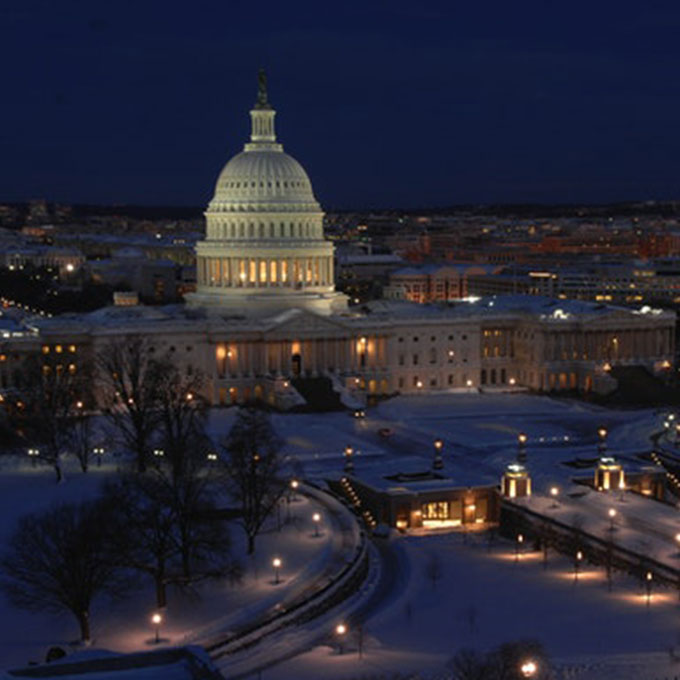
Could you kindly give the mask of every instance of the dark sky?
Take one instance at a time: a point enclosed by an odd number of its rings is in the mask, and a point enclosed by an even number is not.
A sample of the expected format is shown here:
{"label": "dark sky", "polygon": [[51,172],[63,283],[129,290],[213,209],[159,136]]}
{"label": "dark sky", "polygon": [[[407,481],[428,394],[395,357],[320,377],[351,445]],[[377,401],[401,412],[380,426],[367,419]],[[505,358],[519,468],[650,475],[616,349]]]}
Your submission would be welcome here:
{"label": "dark sky", "polygon": [[255,101],[258,67],[267,67],[280,142],[307,170],[324,208],[433,206],[469,202],[590,202],[680,198],[680,2],[580,0],[457,0],[272,2],[252,0],[160,2],[114,0],[0,0],[0,202],[38,197],[65,202],[169,204],[206,204],[221,166],[240,149],[249,132],[249,110]]}

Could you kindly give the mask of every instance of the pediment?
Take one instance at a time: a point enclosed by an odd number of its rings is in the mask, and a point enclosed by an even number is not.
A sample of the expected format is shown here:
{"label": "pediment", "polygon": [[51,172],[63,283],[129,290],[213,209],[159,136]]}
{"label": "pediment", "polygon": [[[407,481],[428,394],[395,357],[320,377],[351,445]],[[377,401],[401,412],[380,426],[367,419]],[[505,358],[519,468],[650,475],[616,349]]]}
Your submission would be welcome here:
{"label": "pediment", "polygon": [[350,332],[349,328],[336,317],[328,317],[315,314],[305,310],[295,309],[284,312],[271,320],[271,326],[265,331],[265,335],[271,337],[297,335],[320,335],[329,334],[333,336],[340,334],[346,334]]}

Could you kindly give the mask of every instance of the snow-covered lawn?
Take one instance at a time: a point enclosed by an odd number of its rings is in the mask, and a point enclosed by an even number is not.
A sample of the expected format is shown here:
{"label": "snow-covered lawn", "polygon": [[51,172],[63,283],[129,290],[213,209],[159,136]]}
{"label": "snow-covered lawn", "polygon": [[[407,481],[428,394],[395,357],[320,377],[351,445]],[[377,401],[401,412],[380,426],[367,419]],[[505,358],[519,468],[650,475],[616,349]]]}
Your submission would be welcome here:
{"label": "snow-covered lawn", "polygon": [[[605,663],[615,663],[617,656],[635,652],[648,665],[654,660],[654,675],[641,675],[633,663],[631,675],[618,673],[619,680],[661,678],[664,672],[680,673],[680,665],[671,666],[666,650],[680,642],[677,591],[653,592],[649,608],[641,584],[623,575],[615,575],[613,593],[608,592],[604,571],[584,565],[575,583],[572,563],[564,558],[551,557],[547,569],[543,568],[542,553],[523,553],[517,562],[513,544],[498,541],[490,550],[483,536],[469,536],[466,544],[461,533],[396,539],[403,556],[393,568],[410,571],[408,585],[363,625],[364,645],[363,659],[359,659],[356,636],[349,636],[342,656],[332,641],[266,672],[268,680],[316,678],[321,667],[325,678],[358,678],[373,673],[421,672],[426,677],[441,677],[446,663],[461,647],[489,648],[514,639],[529,638],[541,640],[559,666],[582,670],[576,678],[604,678]],[[442,564],[442,578],[433,584],[427,575],[427,564],[435,554]]]}
{"label": "snow-covered lawn", "polygon": [[[247,557],[244,533],[235,525],[232,530],[233,553],[243,566],[244,576],[238,584],[224,581],[203,584],[193,593],[187,594],[171,589],[161,629],[162,644],[183,644],[209,638],[240,625],[281,602],[299,595],[328,560],[341,538],[337,529],[323,507],[298,494],[290,505],[281,504],[281,532],[276,517],[272,518],[265,533],[257,538],[255,557]],[[115,466],[105,465],[83,474],[68,464],[65,483],[57,485],[51,469],[6,461],[0,479],[0,542],[5,545],[20,515],[47,509],[52,503],[73,502],[97,496],[101,482],[115,476]],[[78,636],[76,621],[69,615],[35,614],[16,609],[0,597],[0,668],[18,667],[32,660],[41,661],[48,645],[72,643]],[[151,583],[142,577],[139,589],[124,601],[112,606],[99,604],[91,613],[93,646],[118,651],[137,651],[154,647],[154,628],[150,620],[155,602]],[[281,558],[280,583],[276,584],[272,561],[275,556]],[[311,516],[318,511],[322,516],[318,537]]]}

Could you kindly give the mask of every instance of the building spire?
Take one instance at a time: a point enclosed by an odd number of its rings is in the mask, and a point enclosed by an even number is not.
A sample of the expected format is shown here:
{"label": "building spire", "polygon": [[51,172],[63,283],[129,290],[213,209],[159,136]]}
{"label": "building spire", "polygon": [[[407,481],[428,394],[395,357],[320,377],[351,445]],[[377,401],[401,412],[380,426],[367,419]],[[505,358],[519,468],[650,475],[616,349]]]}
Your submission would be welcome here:
{"label": "building spire", "polygon": [[245,146],[245,151],[261,150],[266,147],[269,150],[282,151],[282,146],[276,143],[276,136],[274,126],[274,118],[276,113],[268,101],[267,84],[267,77],[264,69],[260,69],[258,75],[258,91],[257,100],[254,107],[250,112],[252,125],[250,143]]}
{"label": "building spire", "polygon": [[260,110],[265,109],[272,109],[268,101],[267,88],[267,77],[264,68],[260,68],[258,74],[258,92],[257,101],[254,108]]}

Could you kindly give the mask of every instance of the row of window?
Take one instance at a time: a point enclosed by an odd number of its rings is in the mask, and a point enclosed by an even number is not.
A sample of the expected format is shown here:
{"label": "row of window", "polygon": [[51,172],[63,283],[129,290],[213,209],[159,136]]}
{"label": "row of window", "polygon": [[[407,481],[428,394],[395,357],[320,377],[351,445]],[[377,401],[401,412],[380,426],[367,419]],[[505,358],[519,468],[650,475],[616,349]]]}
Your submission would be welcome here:
{"label": "row of window", "polygon": [[267,231],[267,225],[263,223],[256,225],[252,223],[247,224],[241,223],[218,224],[214,225],[214,232],[218,238],[258,238],[263,239],[267,237],[271,238],[294,237],[312,237],[314,234],[314,225],[311,223],[287,223],[281,222],[278,226],[271,222]]}
{"label": "row of window", "polygon": [[[438,359],[437,356],[437,351],[435,348],[431,348],[428,354],[430,364],[436,364]],[[447,355],[447,363],[454,363],[455,355],[455,350],[448,350]],[[412,365],[418,365],[419,363],[420,355],[415,352],[412,356]],[[406,362],[406,355],[400,354],[398,357],[398,363],[400,366],[404,366]],[[463,362],[467,362],[467,358],[463,358]]]}
{"label": "row of window", "polygon": [[298,188],[305,186],[305,182],[299,181],[276,180],[274,181],[267,181],[266,183],[263,181],[255,182],[257,181],[229,182],[225,185],[230,188],[256,188],[259,184],[259,188],[263,188],[266,186],[269,188],[287,188],[291,187]]}
{"label": "row of window", "polygon": [[[412,386],[418,389],[422,389],[425,385],[423,379],[418,376],[412,376]],[[439,387],[439,380],[435,375],[429,378],[429,387],[434,388]],[[446,382],[448,386],[455,386],[455,378],[454,374],[448,374]],[[462,377],[462,383],[468,387],[473,387],[473,381],[469,380],[465,374]],[[406,379],[403,377],[398,377],[398,386],[400,389],[405,387],[406,383]]]}
{"label": "row of window", "polygon": [[[412,336],[411,339],[412,342],[419,342],[419,336]],[[430,336],[430,342],[437,342],[437,336]],[[449,341],[454,341],[454,335],[452,334],[447,336]],[[463,341],[467,340],[467,335],[462,333],[461,338]],[[400,343],[404,342],[405,338],[403,337],[398,337],[398,342]]]}
{"label": "row of window", "polygon": [[76,347],[73,343],[67,346],[64,346],[60,344],[57,344],[52,347],[48,345],[42,345],[42,354],[49,354],[53,350],[57,353],[62,353],[66,350],[71,353],[76,353]]}

